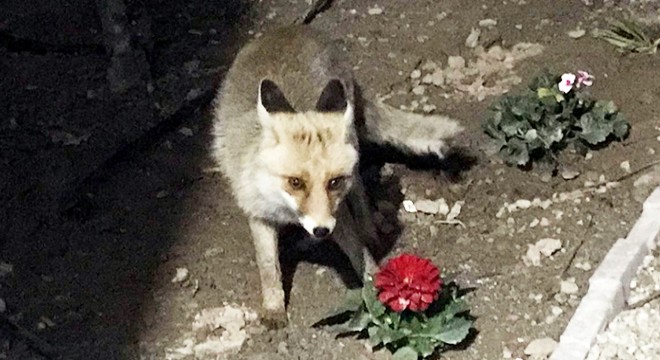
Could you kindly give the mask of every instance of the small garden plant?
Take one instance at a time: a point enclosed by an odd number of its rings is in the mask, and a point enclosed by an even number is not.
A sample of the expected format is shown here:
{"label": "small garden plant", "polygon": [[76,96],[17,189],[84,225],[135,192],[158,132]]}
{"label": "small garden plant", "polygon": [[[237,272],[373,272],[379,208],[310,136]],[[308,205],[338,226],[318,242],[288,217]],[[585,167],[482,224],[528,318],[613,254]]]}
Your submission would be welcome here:
{"label": "small garden plant", "polygon": [[375,278],[367,280],[362,289],[349,291],[346,304],[327,319],[322,321],[325,325],[339,322],[340,333],[358,333],[368,337],[371,344],[375,347],[385,347],[391,351],[395,360],[416,360],[420,357],[424,358],[443,349],[448,345],[454,345],[463,341],[468,335],[473,323],[467,314],[468,310],[465,302],[459,297],[457,287],[452,285],[443,287],[439,269],[428,260],[409,254],[404,254],[390,260],[375,274]]}
{"label": "small garden plant", "polygon": [[604,30],[597,29],[594,33],[594,37],[602,39],[615,46],[620,50],[639,53],[655,54],[660,46],[660,36],[654,39],[648,34],[649,30],[633,19],[626,19],[624,20],[614,20],[610,21],[609,27]]}
{"label": "small garden plant", "polygon": [[556,166],[558,153],[570,145],[580,150],[602,146],[613,140],[621,140],[628,135],[630,126],[613,102],[593,99],[586,89],[592,85],[594,80],[593,76],[584,71],[577,71],[576,74],[568,73],[558,76],[546,72],[536,77],[526,91],[518,95],[505,95],[492,105],[486,118],[482,125],[484,130],[496,143],[501,157],[510,165],[526,166],[535,161],[548,162]]}

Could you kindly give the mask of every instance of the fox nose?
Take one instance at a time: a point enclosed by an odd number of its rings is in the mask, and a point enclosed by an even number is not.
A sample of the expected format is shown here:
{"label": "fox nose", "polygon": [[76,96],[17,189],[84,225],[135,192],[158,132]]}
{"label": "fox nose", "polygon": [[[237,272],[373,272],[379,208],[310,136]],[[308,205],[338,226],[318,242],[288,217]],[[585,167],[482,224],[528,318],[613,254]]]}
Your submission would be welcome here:
{"label": "fox nose", "polygon": [[327,227],[317,227],[313,229],[313,235],[318,238],[324,238],[329,235],[330,231]]}

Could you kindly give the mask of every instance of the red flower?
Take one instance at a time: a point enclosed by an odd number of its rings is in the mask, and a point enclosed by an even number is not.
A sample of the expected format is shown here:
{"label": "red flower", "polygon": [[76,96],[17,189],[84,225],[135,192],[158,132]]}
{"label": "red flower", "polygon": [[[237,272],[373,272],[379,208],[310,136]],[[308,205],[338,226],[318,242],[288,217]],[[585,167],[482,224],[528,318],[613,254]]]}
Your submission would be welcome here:
{"label": "red flower", "polygon": [[426,310],[432,302],[438,298],[438,293],[442,283],[439,269],[429,260],[409,254],[403,254],[389,260],[376,274],[374,285],[379,291],[378,300],[396,312],[401,312],[406,309],[416,312],[420,312]]}

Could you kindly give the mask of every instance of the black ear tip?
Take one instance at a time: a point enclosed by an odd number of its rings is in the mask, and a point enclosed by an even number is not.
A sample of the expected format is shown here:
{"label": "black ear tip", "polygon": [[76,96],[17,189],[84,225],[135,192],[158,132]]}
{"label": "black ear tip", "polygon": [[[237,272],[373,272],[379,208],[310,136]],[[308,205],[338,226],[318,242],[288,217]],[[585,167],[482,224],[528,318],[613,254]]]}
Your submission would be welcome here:
{"label": "black ear tip", "polygon": [[286,98],[278,86],[271,79],[263,79],[259,85],[259,92],[260,100],[262,104],[268,112],[295,112],[295,111]]}
{"label": "black ear tip", "polygon": [[317,104],[317,111],[334,112],[344,111],[348,105],[344,85],[339,79],[332,79],[327,84],[322,92]]}

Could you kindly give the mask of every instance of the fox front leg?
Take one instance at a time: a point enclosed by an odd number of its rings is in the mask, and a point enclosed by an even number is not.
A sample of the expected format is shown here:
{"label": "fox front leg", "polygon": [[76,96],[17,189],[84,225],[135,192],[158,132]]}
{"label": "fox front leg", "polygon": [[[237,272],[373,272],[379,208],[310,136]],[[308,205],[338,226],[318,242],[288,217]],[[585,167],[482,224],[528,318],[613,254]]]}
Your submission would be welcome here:
{"label": "fox front leg", "polygon": [[281,279],[281,273],[278,252],[277,233],[276,229],[261,220],[255,219],[250,219],[249,223],[255,247],[256,259],[259,271],[261,283],[262,301],[262,321],[267,327],[272,329],[285,327],[288,321],[285,304],[285,296]]}

